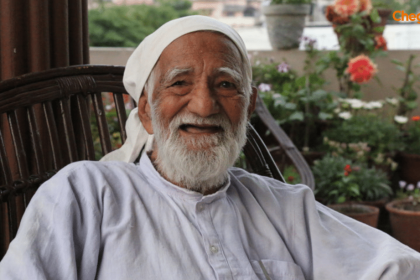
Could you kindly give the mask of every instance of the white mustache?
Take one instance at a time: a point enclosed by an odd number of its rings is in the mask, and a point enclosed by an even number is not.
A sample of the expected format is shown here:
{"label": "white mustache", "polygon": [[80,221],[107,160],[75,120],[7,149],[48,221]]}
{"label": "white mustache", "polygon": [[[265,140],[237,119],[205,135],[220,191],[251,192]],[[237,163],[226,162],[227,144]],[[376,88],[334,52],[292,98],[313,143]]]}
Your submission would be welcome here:
{"label": "white mustache", "polygon": [[213,115],[209,117],[204,118],[196,115],[194,114],[184,114],[176,116],[171,122],[170,125],[170,130],[173,131],[180,128],[181,126],[186,125],[206,125],[217,126],[223,129],[223,131],[229,131],[230,128],[231,130],[231,125],[230,121],[226,115],[222,114]]}

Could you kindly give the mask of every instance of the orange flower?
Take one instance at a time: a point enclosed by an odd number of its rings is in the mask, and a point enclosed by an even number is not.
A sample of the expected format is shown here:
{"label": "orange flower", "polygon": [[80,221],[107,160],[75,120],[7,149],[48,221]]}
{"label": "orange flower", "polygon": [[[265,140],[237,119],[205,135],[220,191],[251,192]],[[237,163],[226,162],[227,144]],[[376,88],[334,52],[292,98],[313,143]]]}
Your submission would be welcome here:
{"label": "orange flower", "polygon": [[360,4],[360,0],[336,0],[334,4],[334,9],[336,13],[342,16],[350,16],[358,12],[359,10]]}
{"label": "orange flower", "polygon": [[412,119],[414,121],[419,121],[420,120],[420,116],[413,116]]}
{"label": "orange flower", "polygon": [[345,24],[349,22],[349,18],[348,16],[344,16],[346,17],[337,14],[334,10],[334,6],[330,5],[328,5],[326,10],[325,13],[327,20],[335,24]]}
{"label": "orange flower", "polygon": [[374,39],[375,39],[375,48],[376,50],[380,49],[383,50],[387,50],[387,43],[385,38],[381,35],[376,35]]}
{"label": "orange flower", "polygon": [[359,10],[360,12],[365,11],[366,11],[369,15],[372,9],[372,5],[371,0],[359,0],[360,2],[360,10]]}
{"label": "orange flower", "polygon": [[352,59],[348,62],[348,68],[346,69],[346,73],[350,74],[350,80],[357,83],[365,83],[369,81],[375,74],[377,71],[377,67],[370,59],[370,58],[365,55],[362,54]]}

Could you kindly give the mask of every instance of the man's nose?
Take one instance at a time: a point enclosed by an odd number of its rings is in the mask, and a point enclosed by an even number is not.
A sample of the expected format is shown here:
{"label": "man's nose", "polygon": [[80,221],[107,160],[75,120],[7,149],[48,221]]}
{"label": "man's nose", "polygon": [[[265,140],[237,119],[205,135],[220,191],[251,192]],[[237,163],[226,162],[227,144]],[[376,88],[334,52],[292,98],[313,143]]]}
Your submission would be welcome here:
{"label": "man's nose", "polygon": [[191,95],[191,100],[189,101],[188,108],[189,111],[198,115],[204,118],[216,114],[220,112],[220,106],[215,95],[207,83],[203,84],[197,85]]}

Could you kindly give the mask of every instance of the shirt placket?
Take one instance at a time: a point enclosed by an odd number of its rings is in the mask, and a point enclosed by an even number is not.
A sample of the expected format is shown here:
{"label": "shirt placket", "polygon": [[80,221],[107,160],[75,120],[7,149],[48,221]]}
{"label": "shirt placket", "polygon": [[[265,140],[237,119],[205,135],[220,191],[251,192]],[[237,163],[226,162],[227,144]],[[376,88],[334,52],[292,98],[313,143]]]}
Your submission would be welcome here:
{"label": "shirt placket", "polygon": [[233,279],[231,270],[218,235],[214,226],[211,214],[211,208],[216,206],[214,202],[210,203],[206,203],[201,201],[196,204],[196,211],[197,223],[201,232],[204,246],[208,257],[209,262],[213,269],[216,275],[216,279]]}

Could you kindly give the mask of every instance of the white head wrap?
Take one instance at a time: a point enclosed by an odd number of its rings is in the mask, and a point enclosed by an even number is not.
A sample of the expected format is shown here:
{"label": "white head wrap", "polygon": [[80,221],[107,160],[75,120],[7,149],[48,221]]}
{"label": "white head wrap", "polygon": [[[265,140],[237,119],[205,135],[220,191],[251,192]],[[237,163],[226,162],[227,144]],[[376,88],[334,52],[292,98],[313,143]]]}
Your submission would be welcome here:
{"label": "white head wrap", "polygon": [[[185,17],[173,20],[163,25],[153,33],[145,38],[135,50],[128,60],[124,74],[123,81],[125,88],[132,98],[137,102],[141,95],[146,82],[150,74],[164,49],[172,42],[176,39],[186,34],[197,31],[216,31],[222,33],[231,39],[236,45],[242,56],[242,60],[248,81],[251,81],[252,75],[251,65],[249,61],[244,43],[239,35],[234,29],[227,25],[209,17],[201,16],[198,15]],[[127,140],[120,148],[104,156],[100,161],[115,161],[134,162],[138,156],[143,146],[147,143],[145,151],[151,147],[153,139],[153,135],[149,135],[143,126],[138,116],[138,109],[136,108],[131,111],[126,123]]]}

